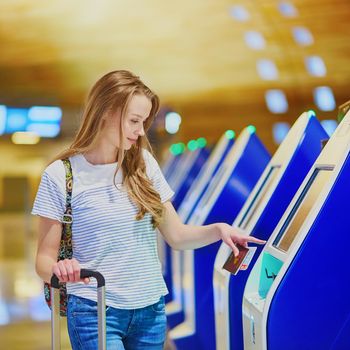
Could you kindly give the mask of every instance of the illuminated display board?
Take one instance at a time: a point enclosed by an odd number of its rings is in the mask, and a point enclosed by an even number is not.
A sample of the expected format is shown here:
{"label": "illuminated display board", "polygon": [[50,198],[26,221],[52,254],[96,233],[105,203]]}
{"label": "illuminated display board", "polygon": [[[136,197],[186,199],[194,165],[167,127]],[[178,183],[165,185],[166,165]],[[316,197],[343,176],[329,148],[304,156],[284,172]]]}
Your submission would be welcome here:
{"label": "illuminated display board", "polygon": [[38,106],[34,106],[30,108],[14,108],[1,105],[0,108],[0,135],[7,134],[12,134],[16,132],[23,132],[28,131],[35,132],[38,136],[46,138],[55,138],[60,132],[60,127],[62,116],[62,111],[60,107]]}

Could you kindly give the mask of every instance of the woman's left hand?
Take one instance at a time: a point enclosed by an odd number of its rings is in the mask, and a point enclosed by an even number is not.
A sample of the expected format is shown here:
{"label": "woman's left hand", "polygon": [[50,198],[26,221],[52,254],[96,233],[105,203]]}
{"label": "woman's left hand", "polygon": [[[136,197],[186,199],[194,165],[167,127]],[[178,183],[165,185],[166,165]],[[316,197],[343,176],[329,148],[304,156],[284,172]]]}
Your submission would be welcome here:
{"label": "woman's left hand", "polygon": [[254,237],[241,233],[245,231],[239,229],[239,228],[223,223],[218,223],[219,230],[220,234],[220,238],[231,248],[235,256],[238,256],[239,252],[238,248],[237,248],[236,244],[240,244],[242,246],[246,247],[248,246],[248,242],[259,244],[264,244],[267,242],[266,241],[258,239]]}

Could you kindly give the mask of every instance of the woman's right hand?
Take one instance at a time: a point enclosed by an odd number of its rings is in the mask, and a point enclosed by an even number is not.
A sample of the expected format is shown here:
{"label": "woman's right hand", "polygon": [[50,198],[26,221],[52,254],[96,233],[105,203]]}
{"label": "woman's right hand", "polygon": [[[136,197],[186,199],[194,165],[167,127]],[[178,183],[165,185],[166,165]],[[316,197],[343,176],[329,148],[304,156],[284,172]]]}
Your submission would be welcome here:
{"label": "woman's right hand", "polygon": [[90,279],[88,278],[81,279],[80,276],[80,270],[81,270],[79,262],[74,258],[70,259],[67,259],[61,260],[55,263],[52,268],[52,273],[56,275],[58,277],[59,281],[63,283],[70,282],[83,282],[87,285],[90,281]]}

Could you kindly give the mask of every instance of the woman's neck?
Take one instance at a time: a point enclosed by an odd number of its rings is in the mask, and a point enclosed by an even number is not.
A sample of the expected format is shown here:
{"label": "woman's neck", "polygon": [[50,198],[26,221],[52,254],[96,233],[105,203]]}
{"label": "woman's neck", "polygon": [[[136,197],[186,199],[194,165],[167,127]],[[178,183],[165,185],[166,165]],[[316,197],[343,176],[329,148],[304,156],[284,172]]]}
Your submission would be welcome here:
{"label": "woman's neck", "polygon": [[115,163],[117,160],[118,153],[118,149],[110,146],[112,145],[101,142],[98,144],[92,149],[83,154],[89,163],[96,165]]}

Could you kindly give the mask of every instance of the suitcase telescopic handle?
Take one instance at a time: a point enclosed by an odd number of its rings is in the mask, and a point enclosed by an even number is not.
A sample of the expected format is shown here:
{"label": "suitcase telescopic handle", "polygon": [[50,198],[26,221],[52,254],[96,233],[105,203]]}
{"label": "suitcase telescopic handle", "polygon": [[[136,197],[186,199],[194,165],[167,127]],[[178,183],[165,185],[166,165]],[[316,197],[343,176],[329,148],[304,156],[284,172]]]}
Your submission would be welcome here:
{"label": "suitcase telescopic handle", "polygon": [[[80,274],[80,278],[88,278],[92,277],[96,279],[97,281],[97,287],[99,288],[105,286],[105,281],[104,276],[100,273],[99,272],[87,269],[81,269]],[[51,278],[51,286],[54,288],[59,289],[60,285],[59,284],[59,280],[58,278],[54,273]]]}
{"label": "suitcase telescopic handle", "polygon": [[[80,275],[80,279],[94,277],[97,281],[98,307],[98,349],[102,350],[106,349],[106,332],[105,293],[105,279],[103,275],[99,272],[87,269],[81,269]],[[59,300],[60,298],[59,293],[60,283],[58,278],[55,274],[51,278],[51,290],[52,302],[51,323],[52,337],[51,344],[53,350],[57,350],[60,349],[60,340],[59,333],[60,335],[59,324],[60,326],[59,317]]]}

